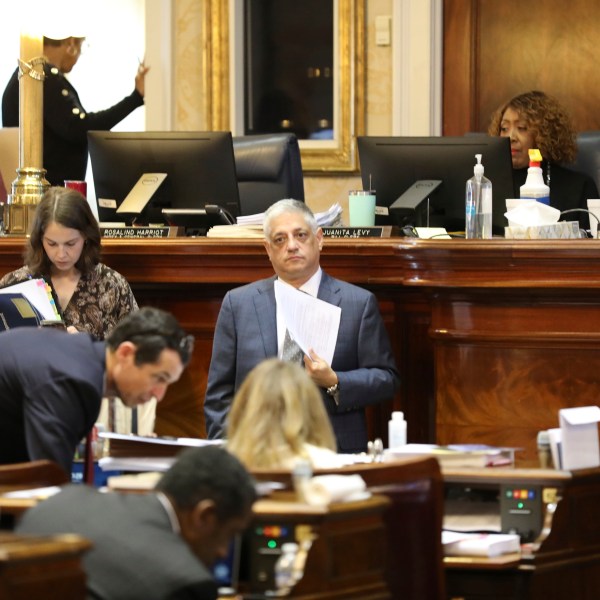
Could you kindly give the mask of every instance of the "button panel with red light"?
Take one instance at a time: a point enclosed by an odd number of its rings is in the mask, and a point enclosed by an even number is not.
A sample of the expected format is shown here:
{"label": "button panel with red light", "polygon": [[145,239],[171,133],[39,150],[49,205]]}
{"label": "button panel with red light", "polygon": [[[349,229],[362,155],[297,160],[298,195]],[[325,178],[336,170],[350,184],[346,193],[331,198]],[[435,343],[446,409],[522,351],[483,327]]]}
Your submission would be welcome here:
{"label": "button panel with red light", "polygon": [[516,533],[520,535],[522,542],[532,542],[539,534],[542,527],[543,508],[541,486],[530,485],[526,486],[522,485],[501,484],[500,489],[500,500],[501,528],[503,533]]}

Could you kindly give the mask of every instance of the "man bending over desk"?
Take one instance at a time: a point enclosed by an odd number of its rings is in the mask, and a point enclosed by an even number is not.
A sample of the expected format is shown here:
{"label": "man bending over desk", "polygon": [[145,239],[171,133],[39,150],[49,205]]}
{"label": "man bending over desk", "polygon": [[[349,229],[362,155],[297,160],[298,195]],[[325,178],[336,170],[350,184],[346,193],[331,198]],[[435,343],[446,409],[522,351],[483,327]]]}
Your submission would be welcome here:
{"label": "man bending over desk", "polygon": [[144,308],[128,315],[113,328],[105,341],[94,341],[90,335],[83,333],[68,334],[64,331],[48,328],[20,327],[0,334],[0,464],[48,459],[58,463],[69,473],[77,444],[88,434],[98,418],[102,397],[119,396],[126,406],[133,407],[155,398],[160,402],[170,384],[178,380],[190,359],[194,338],[185,334],[172,314],[153,308]]}

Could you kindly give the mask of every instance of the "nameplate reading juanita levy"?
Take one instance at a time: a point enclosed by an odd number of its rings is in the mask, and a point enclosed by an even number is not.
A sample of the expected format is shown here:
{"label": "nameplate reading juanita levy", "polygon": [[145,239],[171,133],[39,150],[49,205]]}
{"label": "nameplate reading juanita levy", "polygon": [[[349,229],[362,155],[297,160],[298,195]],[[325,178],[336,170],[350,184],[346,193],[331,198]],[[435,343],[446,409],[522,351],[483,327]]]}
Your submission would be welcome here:
{"label": "nameplate reading juanita levy", "polygon": [[104,238],[121,239],[129,239],[133,238],[146,239],[151,239],[176,237],[179,228],[175,227],[105,227],[101,229],[101,233]]}
{"label": "nameplate reading juanita levy", "polygon": [[342,238],[387,237],[391,237],[398,234],[398,228],[393,226],[375,226],[373,227],[323,227],[323,234],[325,237],[336,238]]}

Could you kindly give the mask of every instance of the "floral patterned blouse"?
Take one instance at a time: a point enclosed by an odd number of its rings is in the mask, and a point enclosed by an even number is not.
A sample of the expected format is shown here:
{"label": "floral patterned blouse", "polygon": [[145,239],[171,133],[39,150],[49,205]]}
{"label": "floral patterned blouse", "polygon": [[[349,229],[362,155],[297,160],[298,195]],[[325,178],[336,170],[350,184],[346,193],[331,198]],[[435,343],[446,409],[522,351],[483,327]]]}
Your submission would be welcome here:
{"label": "floral patterned blouse", "polygon": [[[97,339],[102,340],[122,318],[139,307],[127,280],[121,275],[100,262],[88,275],[82,275],[70,300],[66,307],[60,307],[53,289],[53,294],[57,307],[62,314],[66,326],[74,326],[77,330],[90,333]],[[0,288],[20,282],[32,277],[29,268],[25,266],[7,274],[0,279]],[[46,282],[51,285],[50,281]]]}

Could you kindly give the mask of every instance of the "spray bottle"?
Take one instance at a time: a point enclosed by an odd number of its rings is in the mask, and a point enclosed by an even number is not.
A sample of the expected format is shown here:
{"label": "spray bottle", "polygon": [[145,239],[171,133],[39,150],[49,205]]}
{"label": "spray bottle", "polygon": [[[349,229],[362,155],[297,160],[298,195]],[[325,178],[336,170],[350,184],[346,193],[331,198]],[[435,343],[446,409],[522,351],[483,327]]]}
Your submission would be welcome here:
{"label": "spray bottle", "polygon": [[488,239],[492,237],[492,182],[484,176],[484,166],[481,164],[482,154],[475,154],[477,162],[474,167],[474,175],[466,182],[466,226],[465,230],[467,239]]}
{"label": "spray bottle", "polygon": [[540,166],[542,159],[542,155],[538,149],[529,149],[529,159],[530,159],[527,177],[524,185],[520,187],[520,199],[533,199],[539,202],[549,205],[550,201],[550,188],[544,183],[542,170]]}

